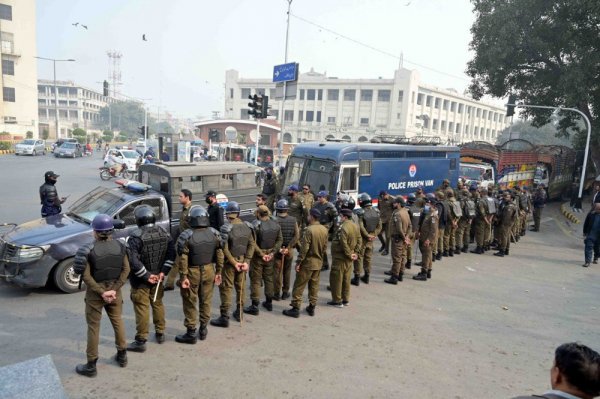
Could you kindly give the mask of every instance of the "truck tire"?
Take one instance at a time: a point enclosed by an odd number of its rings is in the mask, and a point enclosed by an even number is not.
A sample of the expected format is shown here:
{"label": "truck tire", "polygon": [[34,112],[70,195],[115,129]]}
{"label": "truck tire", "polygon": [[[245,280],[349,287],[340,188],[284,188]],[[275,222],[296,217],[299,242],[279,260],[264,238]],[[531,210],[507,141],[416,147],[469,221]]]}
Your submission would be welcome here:
{"label": "truck tire", "polygon": [[[80,291],[78,287],[79,285],[79,277],[74,272],[73,263],[75,258],[69,258],[60,262],[55,268],[53,274],[53,281],[56,287],[60,290],[66,293],[72,293]],[[82,284],[82,290],[86,287]]]}

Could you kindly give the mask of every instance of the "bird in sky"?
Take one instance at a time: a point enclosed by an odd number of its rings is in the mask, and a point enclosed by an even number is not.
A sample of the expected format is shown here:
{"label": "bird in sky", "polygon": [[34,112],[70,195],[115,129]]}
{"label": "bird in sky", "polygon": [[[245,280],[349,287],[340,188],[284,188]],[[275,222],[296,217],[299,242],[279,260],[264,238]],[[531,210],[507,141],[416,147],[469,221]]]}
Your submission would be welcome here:
{"label": "bird in sky", "polygon": [[76,23],[72,23],[73,26],[77,27],[79,24],[77,21]]}
{"label": "bird in sky", "polygon": [[82,24],[81,26],[87,30],[89,28],[87,26]]}
{"label": "bird in sky", "polygon": [[143,41],[147,41],[146,36],[144,33],[142,36]]}
{"label": "bird in sky", "polygon": [[411,1],[410,1],[406,3],[405,6],[409,6],[411,3]]}

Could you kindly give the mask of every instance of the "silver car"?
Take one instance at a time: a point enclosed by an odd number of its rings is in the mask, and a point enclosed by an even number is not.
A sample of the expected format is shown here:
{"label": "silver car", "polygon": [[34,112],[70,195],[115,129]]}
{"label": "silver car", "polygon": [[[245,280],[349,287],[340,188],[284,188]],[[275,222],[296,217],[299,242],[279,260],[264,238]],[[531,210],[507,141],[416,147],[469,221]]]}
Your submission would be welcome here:
{"label": "silver car", "polygon": [[45,155],[46,151],[45,140],[27,139],[22,142],[15,145],[15,155],[30,155],[34,156],[40,154]]}
{"label": "silver car", "polygon": [[58,158],[61,157],[69,157],[74,158],[83,156],[82,148],[79,143],[65,142],[59,147],[54,150],[54,156]]}

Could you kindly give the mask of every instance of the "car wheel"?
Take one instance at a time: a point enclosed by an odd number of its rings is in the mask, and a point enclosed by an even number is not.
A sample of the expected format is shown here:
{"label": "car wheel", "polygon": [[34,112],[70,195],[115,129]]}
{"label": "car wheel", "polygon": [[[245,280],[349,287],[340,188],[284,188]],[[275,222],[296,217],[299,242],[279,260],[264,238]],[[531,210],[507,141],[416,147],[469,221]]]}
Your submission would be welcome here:
{"label": "car wheel", "polygon": [[[79,281],[80,277],[76,275],[73,266],[74,258],[68,258],[59,263],[57,267],[54,270],[53,277],[53,281],[57,288],[62,291],[66,293],[72,293],[80,291],[79,286]],[[85,287],[82,283],[82,291]]]}

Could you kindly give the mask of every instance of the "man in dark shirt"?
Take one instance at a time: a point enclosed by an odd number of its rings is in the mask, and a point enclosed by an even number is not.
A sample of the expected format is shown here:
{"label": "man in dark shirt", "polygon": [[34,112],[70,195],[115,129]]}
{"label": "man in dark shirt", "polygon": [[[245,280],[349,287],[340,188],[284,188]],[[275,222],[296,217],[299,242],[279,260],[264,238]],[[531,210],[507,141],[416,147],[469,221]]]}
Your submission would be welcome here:
{"label": "man in dark shirt", "polygon": [[208,205],[207,211],[209,215],[210,226],[218,231],[220,231],[221,226],[224,224],[224,212],[222,207],[220,207],[216,198],[217,194],[214,190],[209,190],[206,194],[206,202]]}

